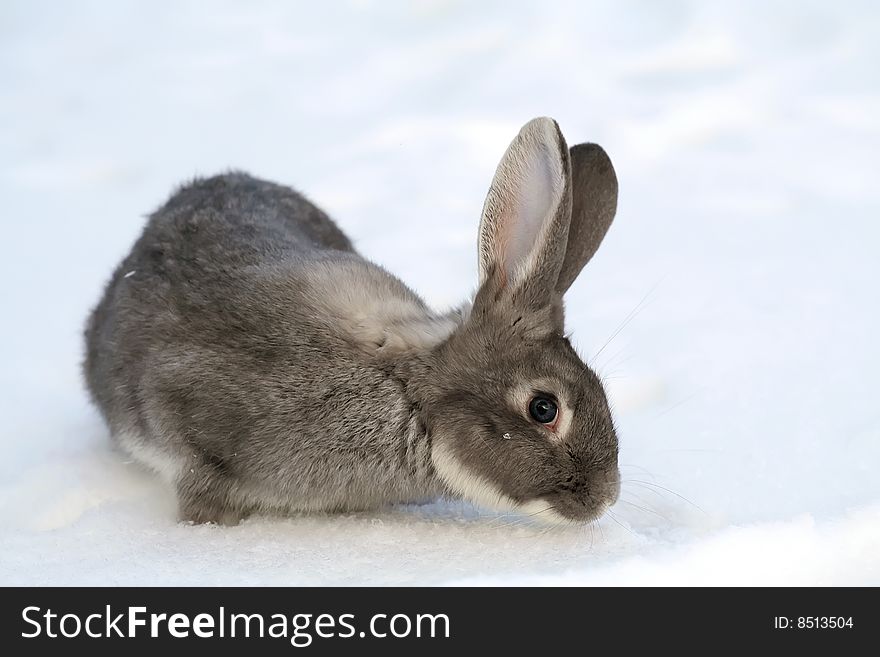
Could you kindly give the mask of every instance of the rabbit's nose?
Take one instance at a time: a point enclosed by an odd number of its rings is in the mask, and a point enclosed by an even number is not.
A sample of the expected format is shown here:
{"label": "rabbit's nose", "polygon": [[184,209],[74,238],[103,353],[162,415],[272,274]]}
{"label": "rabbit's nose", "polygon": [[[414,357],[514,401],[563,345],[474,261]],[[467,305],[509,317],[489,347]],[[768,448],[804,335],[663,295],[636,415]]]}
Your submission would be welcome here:
{"label": "rabbit's nose", "polygon": [[618,498],[620,490],[620,475],[616,466],[612,468],[590,472],[574,487],[569,486],[555,494],[547,498],[557,512],[569,519],[579,522],[588,522],[601,516]]}

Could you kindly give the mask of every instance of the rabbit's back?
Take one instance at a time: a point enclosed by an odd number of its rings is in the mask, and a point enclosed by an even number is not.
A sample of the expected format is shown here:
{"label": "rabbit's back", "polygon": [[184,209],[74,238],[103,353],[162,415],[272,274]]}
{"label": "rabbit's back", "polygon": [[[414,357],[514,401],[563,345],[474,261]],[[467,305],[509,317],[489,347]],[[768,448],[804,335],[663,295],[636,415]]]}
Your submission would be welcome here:
{"label": "rabbit's back", "polygon": [[354,251],[351,242],[324,212],[291,188],[255,178],[243,173],[229,173],[195,181],[179,189],[159,211],[152,216],[147,232],[155,243],[166,241],[167,248],[182,258],[219,258],[230,265],[262,264],[274,256],[288,257],[291,251],[321,250]]}

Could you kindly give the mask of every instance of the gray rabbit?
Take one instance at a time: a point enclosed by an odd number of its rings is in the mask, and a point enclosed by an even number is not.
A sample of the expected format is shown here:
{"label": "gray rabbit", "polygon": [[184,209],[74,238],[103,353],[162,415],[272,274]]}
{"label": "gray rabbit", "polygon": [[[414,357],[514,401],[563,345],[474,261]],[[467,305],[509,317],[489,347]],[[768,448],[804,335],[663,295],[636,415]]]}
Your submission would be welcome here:
{"label": "gray rabbit", "polygon": [[193,182],[179,189],[150,219],[131,252],[117,268],[86,328],[85,374],[89,390],[119,446],[174,484],[182,520],[231,524],[252,513],[364,510],[444,496],[560,522],[590,522],[615,501],[619,490],[618,443],[601,380],[581,360],[564,335],[562,296],[601,243],[617,209],[617,181],[611,162],[599,145],[581,144],[569,150],[554,120],[538,117],[525,125],[506,151],[490,187],[478,229],[479,286],[472,302],[449,314],[436,314],[401,281],[357,253],[349,240],[326,214],[292,189],[235,172]]}

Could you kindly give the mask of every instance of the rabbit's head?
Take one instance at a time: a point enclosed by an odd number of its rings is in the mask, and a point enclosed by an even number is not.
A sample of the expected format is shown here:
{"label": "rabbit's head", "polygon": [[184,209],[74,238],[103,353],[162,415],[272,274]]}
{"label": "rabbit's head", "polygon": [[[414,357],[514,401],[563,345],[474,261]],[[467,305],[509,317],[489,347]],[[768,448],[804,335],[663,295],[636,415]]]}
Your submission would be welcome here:
{"label": "rabbit's head", "polygon": [[425,384],[432,389],[432,460],[441,479],[451,490],[477,503],[514,510],[549,519],[583,522],[596,518],[616,500],[619,491],[618,444],[606,396],[599,378],[579,357],[564,334],[563,295],[598,247],[615,216],[618,184],[610,159],[597,144],[580,144],[569,150],[554,120],[539,117],[524,126],[500,162],[485,203],[479,230],[479,288],[465,321],[432,353],[431,381]]}

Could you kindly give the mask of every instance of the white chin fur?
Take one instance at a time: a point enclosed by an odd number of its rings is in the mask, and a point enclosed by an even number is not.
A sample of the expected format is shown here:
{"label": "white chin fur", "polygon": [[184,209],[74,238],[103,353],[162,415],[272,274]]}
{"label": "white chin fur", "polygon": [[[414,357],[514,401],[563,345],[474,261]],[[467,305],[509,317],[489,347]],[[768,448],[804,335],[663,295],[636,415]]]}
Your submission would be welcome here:
{"label": "white chin fur", "polygon": [[536,500],[520,504],[500,491],[491,483],[469,471],[454,455],[451,449],[439,442],[435,442],[431,454],[433,465],[439,477],[451,490],[472,503],[491,510],[503,512],[514,512],[532,518],[536,521],[557,524],[572,524],[572,521],[553,510],[548,502]]}

